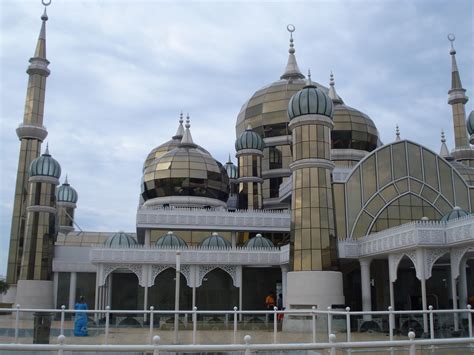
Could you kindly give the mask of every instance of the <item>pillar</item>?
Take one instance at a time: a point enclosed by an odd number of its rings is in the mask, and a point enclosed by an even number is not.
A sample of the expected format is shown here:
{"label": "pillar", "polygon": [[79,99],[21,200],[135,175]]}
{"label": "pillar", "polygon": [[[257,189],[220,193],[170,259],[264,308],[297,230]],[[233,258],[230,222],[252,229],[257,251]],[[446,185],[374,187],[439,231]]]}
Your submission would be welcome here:
{"label": "pillar", "polygon": [[283,299],[282,301],[283,307],[287,308],[287,275],[289,270],[289,266],[287,265],[281,265],[282,277],[282,295]]}
{"label": "pillar", "polygon": [[[99,295],[99,267],[97,267],[96,272],[95,292],[94,309],[96,310],[98,309]],[[98,314],[96,313],[94,313],[94,321],[97,322]]]}
{"label": "pillar", "polygon": [[75,272],[71,272],[70,275],[69,297],[69,309],[74,309],[74,306],[76,302],[76,295],[77,277],[77,273]]}
{"label": "pillar", "polygon": [[[240,266],[241,269],[239,273],[237,273],[239,280],[239,310],[243,310],[243,272],[243,268]],[[239,314],[239,319],[241,322],[243,318],[243,314]]]}
{"label": "pillar", "polygon": [[145,248],[149,248],[151,246],[150,242],[151,243],[150,239],[151,237],[151,231],[148,229],[146,229],[145,232],[145,237],[144,244]]}
{"label": "pillar", "polygon": [[[457,302],[457,288],[456,281],[457,275],[459,270],[456,270],[456,261],[455,263],[453,252],[451,252],[450,255],[450,266],[451,289],[453,309],[455,310],[458,309]],[[457,331],[459,330],[458,319],[458,315],[454,313],[454,330]]]}
{"label": "pillar", "polygon": [[54,308],[59,308],[57,303],[58,289],[59,274],[58,272],[54,272],[53,279],[53,296]]}
{"label": "pillar", "polygon": [[231,242],[232,248],[235,248],[236,247],[237,237],[237,233],[236,231],[232,231],[231,234]]}
{"label": "pillar", "polygon": [[393,284],[396,280],[397,272],[396,268],[394,271],[393,259],[395,256],[389,253],[387,262],[388,260],[389,282],[390,306],[392,307],[392,310],[395,310],[395,307],[394,292]]}
{"label": "pillar", "polygon": [[112,306],[112,289],[113,277],[113,273],[110,273],[108,276],[108,285],[107,302],[107,306]]}
{"label": "pillar", "polygon": [[[370,273],[370,269],[371,259],[360,259],[361,282],[362,298],[362,310],[367,312],[372,310],[371,303],[371,294]],[[363,318],[365,320],[370,320],[372,316],[368,315],[364,315]]]}
{"label": "pillar", "polygon": [[[419,279],[421,284],[422,304],[422,309],[426,311],[427,309],[426,285],[426,275],[424,267],[425,250],[420,248],[416,250],[416,266],[415,264],[417,278]],[[428,334],[428,318],[427,314],[423,314],[423,324],[424,332]]]}
{"label": "pillar", "polygon": [[[459,286],[459,308],[462,309],[467,309],[468,299],[467,279],[466,270],[467,264],[467,260],[465,259],[463,260],[462,260],[460,265]],[[468,314],[467,313],[463,313],[461,314],[463,319],[467,318]]]}

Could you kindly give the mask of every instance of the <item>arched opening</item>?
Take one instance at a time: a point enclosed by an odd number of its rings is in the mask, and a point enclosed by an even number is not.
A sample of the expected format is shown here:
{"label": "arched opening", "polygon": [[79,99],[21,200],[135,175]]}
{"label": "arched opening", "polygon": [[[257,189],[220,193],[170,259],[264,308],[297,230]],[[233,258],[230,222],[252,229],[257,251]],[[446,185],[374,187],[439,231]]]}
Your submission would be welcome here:
{"label": "arched opening", "polygon": [[[157,309],[162,310],[175,310],[175,297],[176,275],[176,270],[173,268],[167,268],[167,269],[159,273],[155,279],[153,286],[150,287],[148,292],[148,306],[153,306]],[[187,281],[183,274],[180,274],[180,302],[179,306],[180,310],[188,310],[192,309],[191,301],[192,293],[192,289],[187,286]]]}
{"label": "arched opening", "polygon": [[138,277],[132,271],[125,269],[120,269],[113,273],[112,292],[112,297],[111,307],[115,310],[136,310],[143,309],[144,289],[139,285]]}
{"label": "arched opening", "polygon": [[[448,251],[446,253],[440,256],[432,266],[431,277],[426,280],[427,296],[427,304],[432,306],[436,309],[452,309],[453,305],[450,278],[450,257]],[[428,270],[424,271],[428,273]]]}
{"label": "arched opening", "polygon": [[201,286],[196,289],[196,306],[201,310],[228,310],[233,309],[234,306],[238,305],[238,288],[234,286],[232,277],[226,272],[219,268],[215,268],[204,276]]}

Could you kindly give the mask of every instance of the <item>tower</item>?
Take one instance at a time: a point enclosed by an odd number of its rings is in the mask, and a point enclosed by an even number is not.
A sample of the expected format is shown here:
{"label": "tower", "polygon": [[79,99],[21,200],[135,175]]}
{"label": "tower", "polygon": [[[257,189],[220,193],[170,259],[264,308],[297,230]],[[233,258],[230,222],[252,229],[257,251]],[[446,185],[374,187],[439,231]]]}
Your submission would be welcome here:
{"label": "tower", "polygon": [[289,127],[292,133],[293,161],[290,165],[293,180],[290,255],[290,267],[293,271],[288,274],[288,303],[291,308],[314,305],[322,310],[331,305],[344,303],[342,288],[342,274],[337,271],[337,244],[334,219],[331,173],[335,166],[331,159],[331,139],[333,103],[328,95],[312,84],[310,74],[307,85],[290,99],[288,107]]}
{"label": "tower", "polygon": [[239,208],[246,209],[262,209],[262,162],[264,143],[260,135],[253,131],[250,124],[245,131],[238,137],[235,143],[235,148],[237,152],[236,156],[238,159],[238,167],[239,171],[238,175],[239,189]]}
{"label": "tower", "polygon": [[465,105],[469,99],[465,94],[466,90],[462,86],[459,72],[456,60],[456,51],[453,45],[455,38],[454,34],[449,34],[448,39],[451,43],[451,48],[450,52],[451,58],[451,88],[448,92],[448,104],[452,106],[453,123],[454,129],[455,147],[452,153],[453,158],[460,161],[474,159],[472,150],[470,148],[466,128],[466,122]]}
{"label": "tower", "polygon": [[26,222],[19,279],[17,285],[16,303],[28,308],[45,308],[52,307],[53,295],[52,269],[54,249],[54,243],[57,235],[56,222],[56,187],[59,183],[61,168],[59,164],[49,153],[47,147],[45,152],[31,163],[29,170],[29,180],[26,214]]}
{"label": "tower", "polygon": [[39,156],[41,149],[41,144],[47,136],[47,131],[43,124],[43,119],[45,96],[46,80],[50,73],[48,66],[49,62],[46,58],[46,22],[48,18],[45,7],[43,15],[41,16],[42,24],[34,55],[30,58],[27,73],[29,77],[23,122],[16,130],[20,142],[20,150],[14,198],[9,250],[7,276],[7,282],[11,285],[16,285],[20,272],[20,267],[24,245],[26,222],[26,210],[28,186],[28,170],[32,161]]}
{"label": "tower", "polygon": [[58,221],[58,226],[59,232],[66,234],[74,230],[74,216],[75,210],[77,206],[78,195],[76,191],[68,182],[67,175],[63,184],[57,188],[56,193],[56,202]]}

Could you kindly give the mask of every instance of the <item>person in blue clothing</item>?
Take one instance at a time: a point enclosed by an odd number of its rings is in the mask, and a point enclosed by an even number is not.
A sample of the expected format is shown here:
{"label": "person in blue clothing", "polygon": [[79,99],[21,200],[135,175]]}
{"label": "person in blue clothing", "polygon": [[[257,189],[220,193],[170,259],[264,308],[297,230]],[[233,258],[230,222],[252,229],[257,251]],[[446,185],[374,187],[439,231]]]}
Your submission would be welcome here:
{"label": "person in blue clothing", "polygon": [[[78,312],[75,314],[74,331],[74,335],[77,336],[88,336],[88,329],[87,325],[88,321],[87,313],[83,312]],[[75,304],[75,310],[83,311],[88,310],[87,304],[86,304],[84,296],[80,296],[79,302]]]}

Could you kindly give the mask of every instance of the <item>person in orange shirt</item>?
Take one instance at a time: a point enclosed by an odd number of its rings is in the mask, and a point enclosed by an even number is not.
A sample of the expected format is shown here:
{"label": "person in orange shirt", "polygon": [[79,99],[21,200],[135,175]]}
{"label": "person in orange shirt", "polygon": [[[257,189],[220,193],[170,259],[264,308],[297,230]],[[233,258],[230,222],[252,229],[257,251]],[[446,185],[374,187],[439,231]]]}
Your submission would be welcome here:
{"label": "person in orange shirt", "polygon": [[[274,308],[276,303],[275,302],[275,293],[270,291],[268,295],[266,297],[265,302],[267,310],[272,310],[272,312]],[[273,314],[270,313],[270,314],[269,318],[271,322],[273,319]]]}

